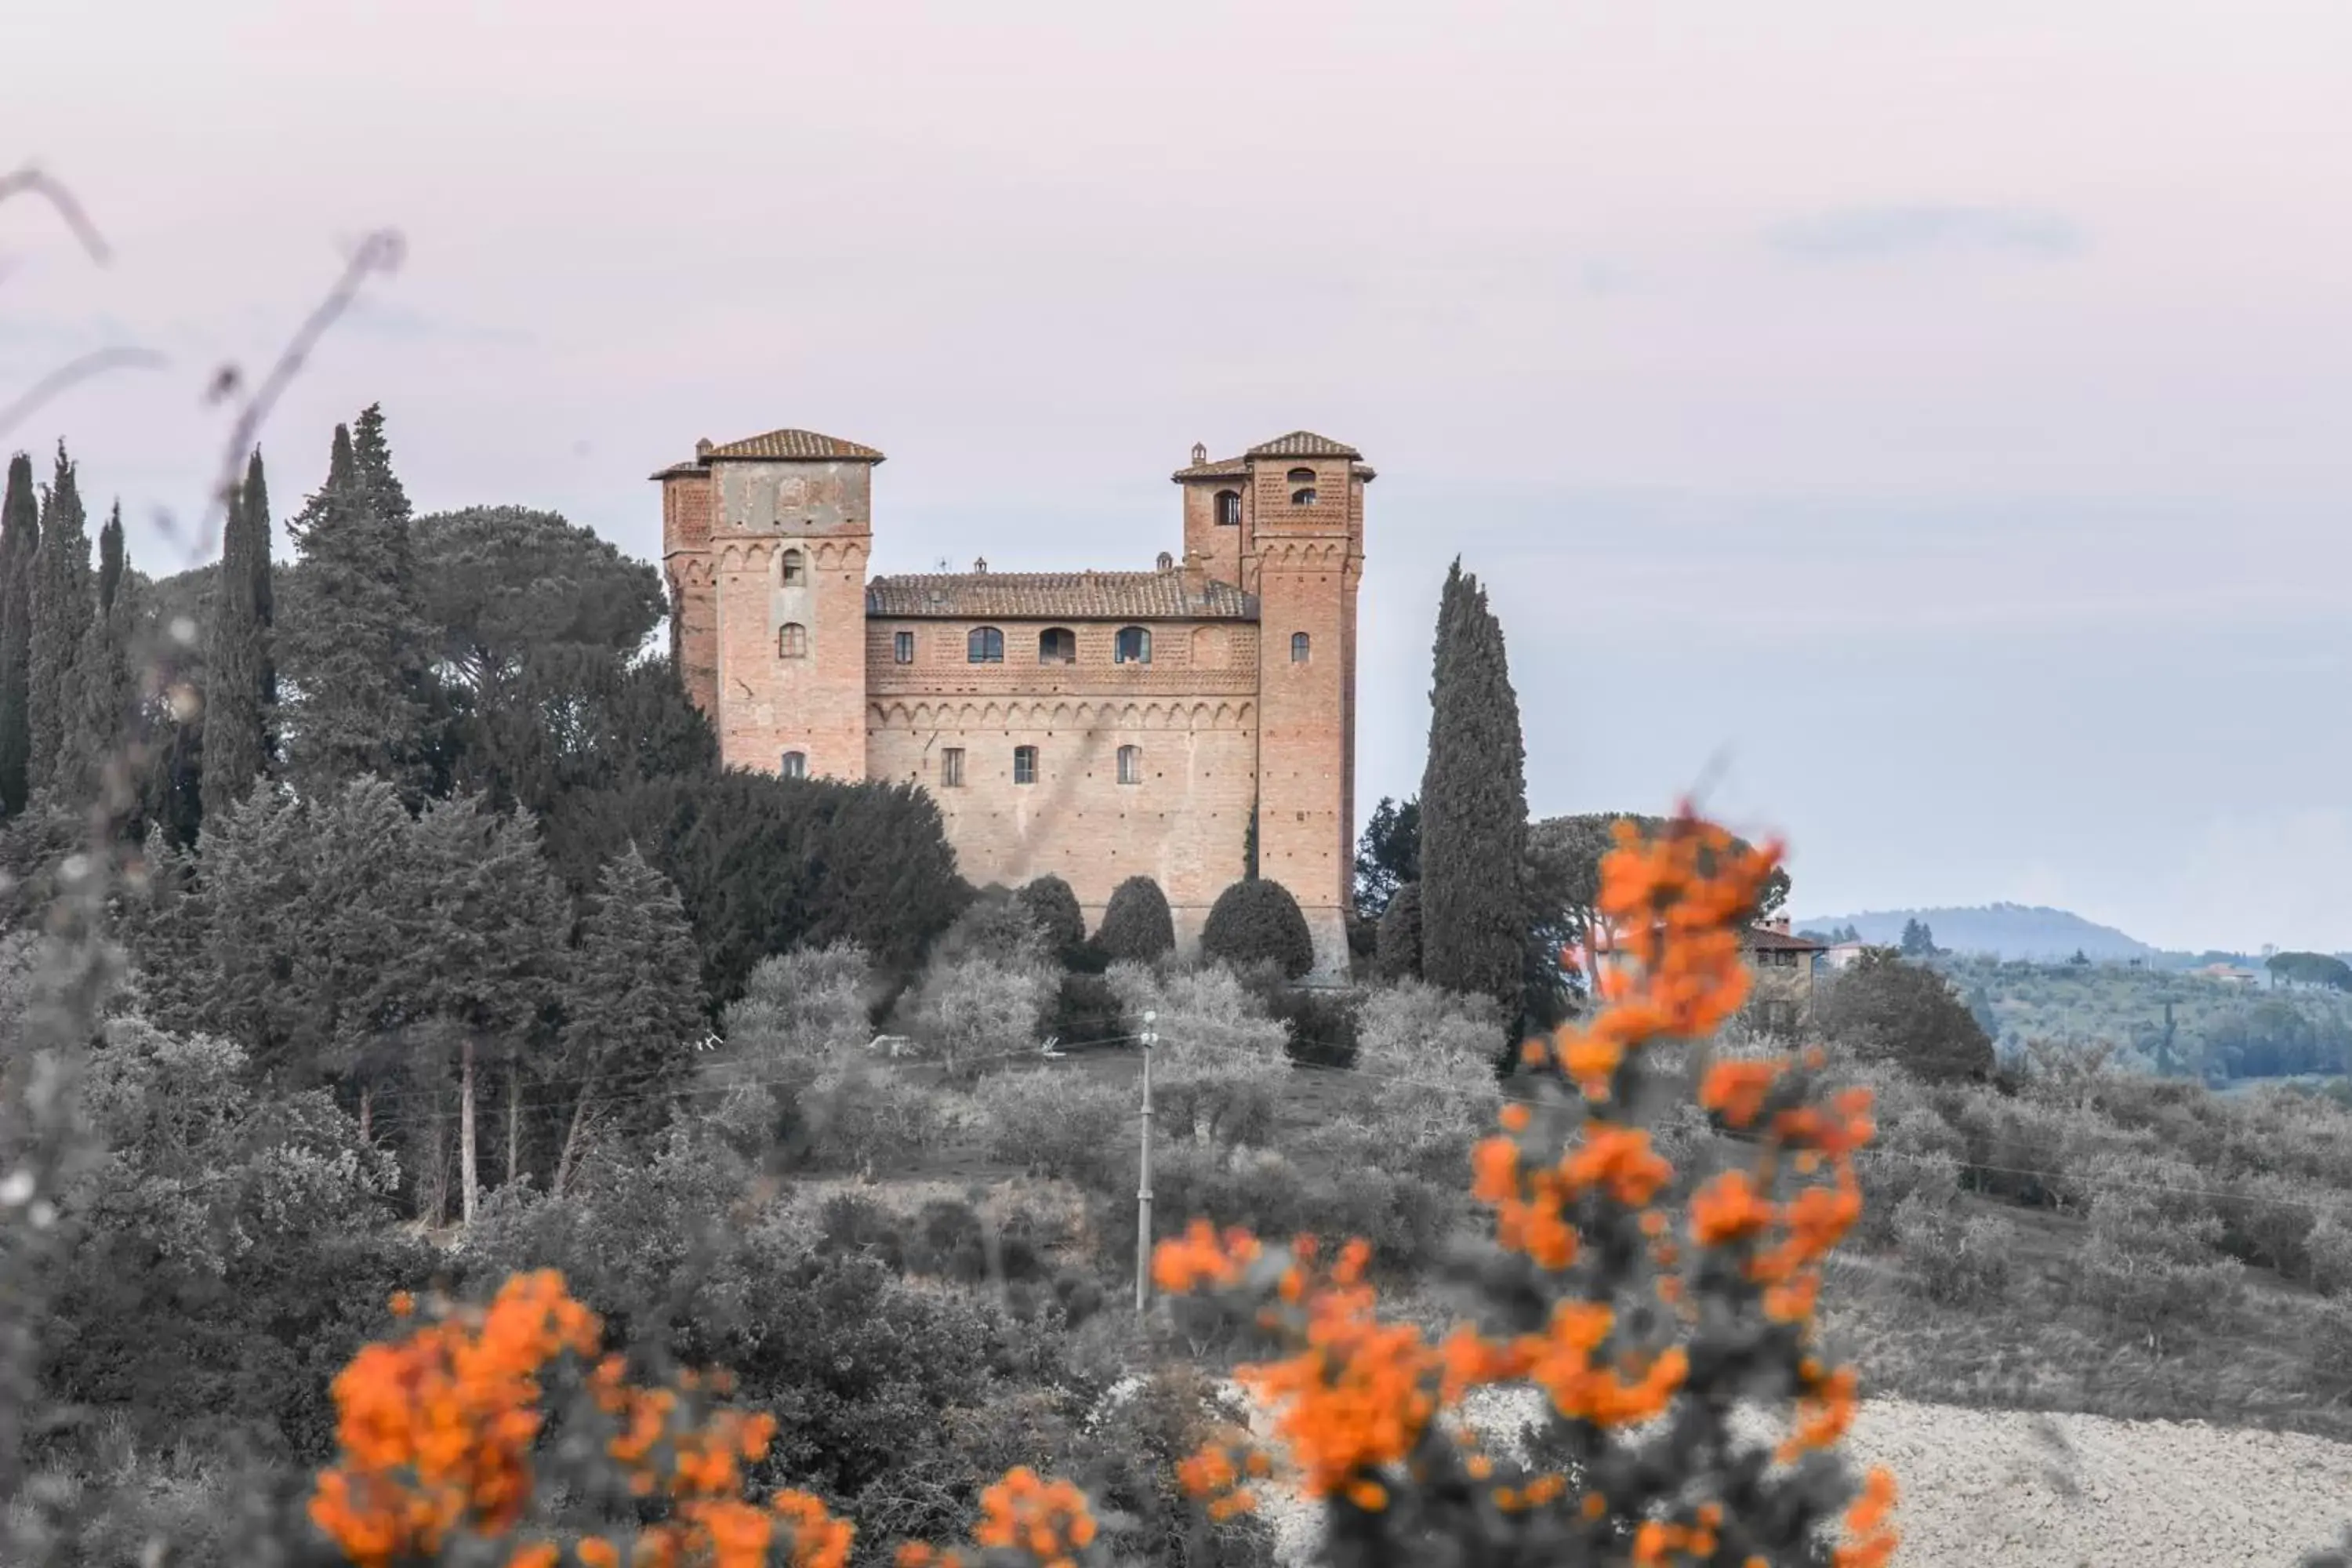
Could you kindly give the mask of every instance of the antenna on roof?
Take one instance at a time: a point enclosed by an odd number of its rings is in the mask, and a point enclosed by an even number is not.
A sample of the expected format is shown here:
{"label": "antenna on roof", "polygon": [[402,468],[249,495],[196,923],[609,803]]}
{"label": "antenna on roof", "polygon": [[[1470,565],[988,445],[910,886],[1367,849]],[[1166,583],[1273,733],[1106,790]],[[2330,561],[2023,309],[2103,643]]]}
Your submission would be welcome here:
{"label": "antenna on roof", "polygon": [[938,557],[935,563],[935,571],[942,574],[950,574],[952,570],[951,563],[947,557]]}

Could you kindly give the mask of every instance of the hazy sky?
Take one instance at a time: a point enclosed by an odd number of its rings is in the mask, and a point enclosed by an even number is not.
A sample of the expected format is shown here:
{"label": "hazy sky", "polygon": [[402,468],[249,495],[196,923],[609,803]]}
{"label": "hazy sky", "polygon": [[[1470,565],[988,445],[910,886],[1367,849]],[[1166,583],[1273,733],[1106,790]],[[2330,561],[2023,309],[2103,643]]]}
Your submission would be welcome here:
{"label": "hazy sky", "polygon": [[506,500],[556,508],[641,555],[658,549],[653,468],[713,439],[800,425],[878,446],[876,568],[1143,566],[1176,539],[1175,468],[1196,439],[1221,455],[1302,426],[1353,442],[1373,461],[1362,677],[1364,802],[1418,787],[1434,595],[1452,554],[1486,577],[1509,636],[1537,811],[1656,807],[1708,776],[1719,811],[1790,835],[1801,911],[2009,899],[2060,903],[2155,942],[2352,948],[2352,9],[2337,0],[1511,4],[533,4],[12,1],[0,8],[0,166],[28,157],[74,184],[119,251],[93,270],[31,203],[0,209],[0,401],[66,356],[116,342],[160,349],[173,366],[85,384],[5,438],[38,449],[65,434],[98,500],[121,495],[140,565],[177,565],[151,521],[200,500],[226,425],[196,395],[216,363],[264,363],[362,233],[396,225],[408,263],[331,338],[264,435],[281,515],[322,475],[331,423],[377,399],[420,507]]}

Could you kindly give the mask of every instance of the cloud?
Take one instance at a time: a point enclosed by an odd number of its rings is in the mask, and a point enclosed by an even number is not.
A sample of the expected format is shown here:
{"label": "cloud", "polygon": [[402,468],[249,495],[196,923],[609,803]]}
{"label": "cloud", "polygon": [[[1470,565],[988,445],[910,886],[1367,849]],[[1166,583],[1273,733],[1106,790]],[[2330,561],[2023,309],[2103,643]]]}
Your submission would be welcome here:
{"label": "cloud", "polygon": [[1769,230],[1767,241],[1782,254],[1803,260],[1830,262],[1865,261],[1937,254],[1995,253],[2056,260],[2079,253],[2085,240],[2077,224],[2062,215],[2023,208],[1942,205],[1864,205],[1833,209],[1789,220]]}

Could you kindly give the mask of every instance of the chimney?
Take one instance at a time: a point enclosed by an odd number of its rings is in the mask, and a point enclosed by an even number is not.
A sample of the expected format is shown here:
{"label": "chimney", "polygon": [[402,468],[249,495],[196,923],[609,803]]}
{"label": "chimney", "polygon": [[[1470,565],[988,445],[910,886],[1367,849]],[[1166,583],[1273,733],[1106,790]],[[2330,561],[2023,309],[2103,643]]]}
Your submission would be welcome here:
{"label": "chimney", "polygon": [[1198,467],[1205,464],[1207,460],[1207,450],[1204,444],[1197,442],[1192,447],[1192,466]]}
{"label": "chimney", "polygon": [[714,447],[714,444],[707,437],[697,440],[695,450],[698,461],[707,459]]}
{"label": "chimney", "polygon": [[1775,917],[1768,922],[1769,929],[1780,935],[1790,935],[1790,919],[1784,914]]}
{"label": "chimney", "polygon": [[1204,598],[1207,583],[1206,557],[1203,552],[1191,547],[1185,553],[1181,566],[1183,591],[1189,602]]}
{"label": "chimney", "polygon": [[985,574],[989,569],[984,557],[976,557],[973,563],[971,570],[974,574]]}

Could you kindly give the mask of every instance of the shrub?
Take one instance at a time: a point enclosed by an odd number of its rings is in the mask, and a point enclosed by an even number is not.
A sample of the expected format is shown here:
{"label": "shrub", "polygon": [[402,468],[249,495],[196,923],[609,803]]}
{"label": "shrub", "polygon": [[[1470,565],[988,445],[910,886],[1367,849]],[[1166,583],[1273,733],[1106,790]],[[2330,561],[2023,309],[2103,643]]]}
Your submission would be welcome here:
{"label": "shrub", "polygon": [[941,1089],[922,1083],[868,1058],[862,1049],[838,1053],[819,1070],[795,1101],[795,1121],[804,1155],[816,1164],[836,1170],[868,1171],[938,1145],[959,1125],[960,1098]]}
{"label": "shrub", "polygon": [[1070,1177],[1088,1185],[1104,1185],[1115,1169],[1133,1163],[1128,1153],[1127,1125],[1136,1111],[1136,1093],[1126,1086],[1096,1081],[1075,1073],[1040,1068],[996,1073],[983,1079],[975,1092],[992,1159],[1039,1168],[1046,1174]]}
{"label": "shrub", "polygon": [[1995,1062],[1991,1043],[1967,1006],[1940,973],[1926,966],[1906,962],[1890,949],[1869,949],[1825,989],[1818,1010],[1820,1026],[1827,1038],[1859,1057],[1890,1059],[1929,1081],[1989,1079]]}
{"label": "shrub", "polygon": [[933,946],[928,960],[932,968],[976,960],[1010,969],[1033,966],[1049,958],[1049,935],[1029,901],[997,884],[981,889]]}
{"label": "shrub", "polygon": [[1393,980],[1421,977],[1422,936],[1421,889],[1418,881],[1400,886],[1379,921],[1373,970],[1380,978]]}
{"label": "shrub", "polygon": [[1068,954],[1086,942],[1084,918],[1075,892],[1063,878],[1049,874],[1036,878],[1023,887],[1015,897],[1043,936],[1050,952],[1058,955]]}
{"label": "shrub", "polygon": [[2285,1177],[2266,1173],[2237,1178],[2213,1204],[2222,1228],[2218,1246],[2249,1264],[2272,1268],[2285,1277],[2309,1279],[2312,1271],[2308,1242],[2318,1217],[2310,1205],[2310,1188]]}
{"label": "shrub", "polygon": [[1365,1004],[1360,1031],[1360,1068],[1378,1078],[1373,1128],[1390,1146],[1390,1160],[1409,1170],[1437,1179],[1457,1179],[1478,1131],[1491,1124],[1502,1100],[1496,1068],[1507,1045],[1498,1005],[1491,997],[1459,995],[1413,980],[1378,991]]}
{"label": "shrub", "polygon": [[1889,1226],[1903,1260],[1930,1299],[1951,1305],[1999,1298],[2008,1284],[2011,1240],[2006,1226],[1989,1215],[1962,1216],[1947,1202],[1916,1193],[1905,1197],[1894,1210]]}
{"label": "shrub", "polygon": [[1164,893],[1152,878],[1139,875],[1124,879],[1111,894],[1092,944],[1112,960],[1148,963],[1173,952],[1175,943],[1172,916]]}
{"label": "shrub", "polygon": [[1855,1155],[1855,1171],[1864,1198],[1864,1215],[1854,1233],[1857,1239],[1877,1245],[1892,1243],[1909,1250],[1895,1223],[1896,1215],[1914,1199],[1940,1210],[1948,1209],[1958,1195],[1960,1163],[1950,1153],[1940,1151],[1914,1152],[1872,1146]]}
{"label": "shrub", "polygon": [[1263,999],[1270,1016],[1283,1024],[1288,1035],[1286,1050],[1293,1061],[1318,1067],[1348,1068],[1355,1064],[1359,1049],[1360,993],[1330,989],[1281,986],[1267,991]]}
{"label": "shrub", "polygon": [[1066,973],[1059,977],[1048,1028],[1053,1037],[1065,1049],[1097,1045],[1123,1038],[1129,1032],[1120,998],[1107,978],[1097,973]]}
{"label": "shrub", "polygon": [[1108,976],[1125,1004],[1130,1026],[1139,1028],[1143,1013],[1155,1013],[1154,1085],[1160,1126],[1168,1136],[1226,1142],[1258,1142],[1273,1131],[1277,1098],[1289,1075],[1285,1027],[1260,1015],[1256,999],[1237,976],[1220,967],[1158,975],[1135,964],[1120,964]]}
{"label": "shrub", "polygon": [[838,1047],[864,1046],[872,1037],[871,1009],[877,998],[877,984],[866,952],[854,942],[837,942],[820,948],[801,947],[761,961],[751,972],[742,995],[725,1009],[723,1023],[731,1054],[768,1068],[785,1056],[817,1058]]}
{"label": "shrub", "polygon": [[1278,882],[1258,877],[1230,884],[1214,901],[1202,932],[1202,957],[1244,968],[1269,963],[1290,979],[1298,979],[1313,970],[1315,956],[1311,933],[1295,897]]}
{"label": "shrub", "polygon": [[929,965],[902,1013],[906,1029],[954,1074],[990,1060],[1002,1060],[1022,1054],[1036,1045],[1048,1002],[1055,993],[1056,978],[1034,951],[1002,955],[976,949]]}
{"label": "shrub", "polygon": [[2305,1238],[2311,1282],[2315,1289],[2330,1294],[2352,1294],[2352,1215],[2339,1205],[2322,1212]]}

